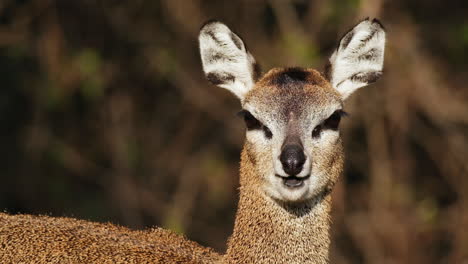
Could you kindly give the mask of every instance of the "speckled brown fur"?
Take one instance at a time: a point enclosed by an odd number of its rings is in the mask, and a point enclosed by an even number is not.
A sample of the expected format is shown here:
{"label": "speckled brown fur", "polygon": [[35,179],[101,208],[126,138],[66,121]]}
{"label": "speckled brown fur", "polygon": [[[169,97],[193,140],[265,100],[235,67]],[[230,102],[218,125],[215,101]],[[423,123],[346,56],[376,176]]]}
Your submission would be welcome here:
{"label": "speckled brown fur", "polygon": [[[329,104],[331,100],[340,101],[340,95],[330,84],[321,73],[314,69],[308,68],[299,68],[275,68],[266,73],[255,85],[253,89],[247,94],[244,100],[244,105],[251,102],[264,111],[268,112],[275,111],[275,115],[281,114],[278,118],[287,119],[287,113],[294,112],[298,115],[304,107],[313,107],[318,109]],[[288,77],[284,80],[287,75],[292,72],[296,75],[300,75],[301,79],[295,79]]]}
{"label": "speckled brown fur", "polygon": [[74,263],[191,263],[219,263],[220,256],[212,250],[201,246],[181,236],[160,228],[156,228],[143,231],[135,231],[122,227],[109,224],[94,223],[70,218],[54,218],[46,216],[12,215],[0,213],[0,263],[5,264],[12,263],[59,263],[63,264]]}

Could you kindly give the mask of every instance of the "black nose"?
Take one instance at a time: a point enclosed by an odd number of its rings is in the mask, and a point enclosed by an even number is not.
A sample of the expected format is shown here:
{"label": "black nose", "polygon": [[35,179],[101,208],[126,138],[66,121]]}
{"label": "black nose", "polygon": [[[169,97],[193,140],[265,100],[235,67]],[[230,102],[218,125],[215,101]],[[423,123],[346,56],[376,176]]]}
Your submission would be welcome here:
{"label": "black nose", "polygon": [[282,162],[283,169],[288,175],[293,176],[297,175],[301,172],[306,159],[302,147],[299,145],[293,144],[295,145],[288,145],[284,147],[281,153],[280,158],[281,164]]}

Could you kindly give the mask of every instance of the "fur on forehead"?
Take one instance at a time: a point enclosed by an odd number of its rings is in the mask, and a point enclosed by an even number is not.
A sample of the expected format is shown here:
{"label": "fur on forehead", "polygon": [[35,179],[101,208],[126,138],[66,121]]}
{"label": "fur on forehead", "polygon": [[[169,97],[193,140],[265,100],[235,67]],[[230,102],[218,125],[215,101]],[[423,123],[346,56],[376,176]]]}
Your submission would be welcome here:
{"label": "fur on forehead", "polygon": [[298,83],[302,83],[312,85],[316,85],[324,87],[330,87],[330,84],[327,80],[321,73],[314,69],[309,68],[291,67],[285,68],[274,68],[269,71],[261,78],[257,84],[257,86],[270,86],[275,87],[279,89],[286,88],[290,86]]}
{"label": "fur on forehead", "polygon": [[258,111],[269,110],[275,112],[283,117],[288,118],[291,112],[299,116],[305,108],[309,109],[314,106],[323,108],[323,107],[342,104],[341,96],[337,90],[333,88],[327,79],[319,72],[313,69],[296,68],[275,68],[266,73],[256,84],[252,90],[247,93],[242,106],[251,105],[255,105]]}

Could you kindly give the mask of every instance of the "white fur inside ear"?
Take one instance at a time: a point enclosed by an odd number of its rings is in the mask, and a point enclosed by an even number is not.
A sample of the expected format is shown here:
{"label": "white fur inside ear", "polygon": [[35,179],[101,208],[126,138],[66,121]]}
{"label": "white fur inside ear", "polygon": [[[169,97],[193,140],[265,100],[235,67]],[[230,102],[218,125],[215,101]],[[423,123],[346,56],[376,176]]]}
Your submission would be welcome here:
{"label": "white fur inside ear", "polygon": [[376,20],[370,20],[366,19],[357,25],[342,38],[337,49],[332,55],[330,59],[330,68],[328,73],[332,86],[339,91],[344,100],[357,89],[375,81],[381,76],[383,67],[385,43],[385,32],[381,24]]}
{"label": "white fur inside ear", "polygon": [[218,86],[229,90],[242,100],[244,99],[245,95],[254,86],[255,64],[255,60],[251,54],[247,51],[242,40],[225,25],[219,22],[209,22],[201,29],[199,37],[200,50],[203,68],[205,75],[210,82]]}

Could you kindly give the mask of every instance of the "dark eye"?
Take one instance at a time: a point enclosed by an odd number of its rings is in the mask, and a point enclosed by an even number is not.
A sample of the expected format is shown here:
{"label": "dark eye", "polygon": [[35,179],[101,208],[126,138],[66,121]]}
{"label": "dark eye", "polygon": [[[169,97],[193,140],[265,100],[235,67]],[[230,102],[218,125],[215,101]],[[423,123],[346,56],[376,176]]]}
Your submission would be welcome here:
{"label": "dark eye", "polygon": [[324,121],[323,126],[328,129],[335,130],[337,130],[338,129],[341,118],[344,113],[342,110],[337,110],[327,119]]}
{"label": "dark eye", "polygon": [[266,138],[267,137],[269,139],[271,139],[273,135],[272,134],[272,133],[269,128],[263,125],[263,130]]}
{"label": "dark eye", "polygon": [[322,130],[322,125],[317,125],[319,126],[316,126],[312,132],[312,137],[315,138],[319,137]]}
{"label": "dark eye", "polygon": [[245,110],[243,110],[238,113],[239,116],[243,117],[245,123],[248,130],[257,129],[259,129],[263,126],[260,121],[259,121],[249,112]]}
{"label": "dark eye", "polygon": [[247,128],[248,130],[261,129],[262,129],[264,133],[266,138],[271,139],[273,135],[272,134],[271,130],[268,127],[264,125],[259,121],[249,112],[245,110],[243,110],[238,113],[239,116],[243,117],[244,120]]}
{"label": "dark eye", "polygon": [[316,126],[312,132],[312,138],[316,138],[320,136],[322,130],[325,129],[338,130],[339,124],[341,120],[341,117],[347,115],[343,110],[337,110],[327,119],[321,124]]}

